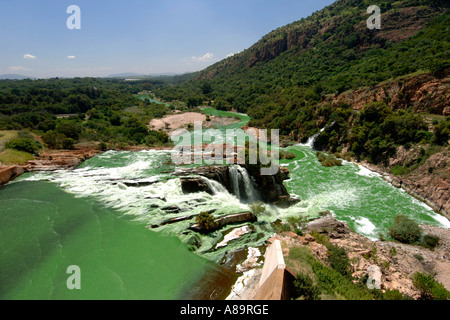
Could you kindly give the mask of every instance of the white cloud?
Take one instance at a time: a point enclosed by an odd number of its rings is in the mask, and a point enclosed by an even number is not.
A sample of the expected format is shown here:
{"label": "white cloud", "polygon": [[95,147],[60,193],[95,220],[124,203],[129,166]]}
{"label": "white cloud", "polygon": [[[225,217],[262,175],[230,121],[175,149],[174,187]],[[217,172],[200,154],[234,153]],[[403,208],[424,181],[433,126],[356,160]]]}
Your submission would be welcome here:
{"label": "white cloud", "polygon": [[24,59],[36,59],[36,56],[30,54],[26,54],[22,57],[24,57]]}
{"label": "white cloud", "polygon": [[231,53],[226,56],[226,58],[228,58],[236,55],[240,53],[241,52],[237,52],[235,53]]}
{"label": "white cloud", "polygon": [[214,58],[214,54],[212,53],[206,53],[206,54],[200,57],[194,57],[194,55],[191,59],[196,62],[208,62],[213,60]]}
{"label": "white cloud", "polygon": [[70,55],[72,56],[67,56],[67,59],[76,59],[76,56]]}

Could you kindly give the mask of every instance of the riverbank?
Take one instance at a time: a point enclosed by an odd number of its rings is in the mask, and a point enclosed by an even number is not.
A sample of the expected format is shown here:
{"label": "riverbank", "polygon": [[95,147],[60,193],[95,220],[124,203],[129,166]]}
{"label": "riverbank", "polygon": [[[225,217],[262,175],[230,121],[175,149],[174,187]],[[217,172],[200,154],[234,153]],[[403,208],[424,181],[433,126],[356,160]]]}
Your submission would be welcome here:
{"label": "riverbank", "polygon": [[[421,225],[422,230],[427,234],[439,237],[440,241],[438,246],[434,249],[428,249],[421,246],[404,244],[392,241],[373,241],[351,230],[346,223],[340,222],[330,215],[328,215],[306,224],[303,237],[290,231],[278,233],[267,241],[267,246],[277,240],[281,242],[282,252],[287,266],[295,276],[301,273],[306,273],[314,279],[315,275],[304,258],[307,254],[311,255],[325,266],[329,266],[329,255],[327,247],[323,243],[324,239],[334,245],[344,249],[348,256],[351,267],[351,275],[355,284],[362,282],[366,285],[367,277],[375,270],[379,287],[384,293],[388,290],[397,290],[406,296],[416,300],[420,298],[420,291],[413,285],[412,276],[417,272],[434,276],[435,280],[443,284],[446,289],[450,291],[450,230],[433,226]],[[251,265],[236,282],[228,299],[233,300],[252,300],[258,288],[258,284],[262,274],[261,269],[265,262],[259,260]],[[335,292],[321,295],[323,300],[339,298],[344,298]]]}
{"label": "riverbank", "polygon": [[15,179],[26,172],[51,171],[66,169],[72,169],[78,166],[86,160],[98,155],[103,152],[101,150],[90,148],[85,149],[69,150],[47,150],[43,152],[33,160],[29,160],[25,165],[20,165],[0,166],[0,186],[4,185]]}
{"label": "riverbank", "polygon": [[159,131],[163,131],[170,135],[174,133],[176,130],[183,129],[191,130],[194,126],[194,122],[201,122],[203,127],[207,129],[212,128],[217,128],[226,126],[240,121],[236,119],[231,117],[223,117],[208,115],[196,112],[186,112],[177,114],[164,116],[163,118],[157,119],[156,118],[151,120],[148,126],[149,129]]}
{"label": "riverbank", "polygon": [[424,203],[438,213],[450,220],[450,184],[445,179],[436,182],[430,174],[423,173],[419,182],[410,180],[410,179],[393,175],[392,173],[388,172],[384,168],[369,163],[365,161],[361,162],[357,162],[353,161],[353,163],[380,175],[383,179],[395,187],[403,190],[418,200]]}

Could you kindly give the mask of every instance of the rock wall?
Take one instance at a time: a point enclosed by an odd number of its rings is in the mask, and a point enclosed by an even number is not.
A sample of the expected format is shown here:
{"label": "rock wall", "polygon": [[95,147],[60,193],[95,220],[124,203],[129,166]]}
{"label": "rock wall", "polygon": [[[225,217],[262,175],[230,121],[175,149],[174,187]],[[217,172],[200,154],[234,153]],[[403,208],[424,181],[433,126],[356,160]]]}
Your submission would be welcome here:
{"label": "rock wall", "polygon": [[450,99],[450,90],[448,89],[450,85],[450,68],[442,72],[440,76],[435,76],[429,73],[405,78],[400,80],[385,82],[371,87],[343,93],[337,96],[328,97],[323,103],[335,105],[342,103],[346,103],[356,110],[362,110],[367,103],[382,101],[393,109],[405,109],[412,107],[415,111],[420,112],[431,113],[445,116],[450,115],[450,108],[448,102]]}
{"label": "rock wall", "polygon": [[24,168],[20,166],[8,166],[6,167],[0,168],[0,186],[7,184],[9,182],[19,176],[25,172]]}
{"label": "rock wall", "polygon": [[62,169],[66,169],[73,168],[79,165],[84,161],[99,154],[101,151],[94,149],[82,149],[78,150],[52,150],[46,151],[41,154],[34,160],[28,161],[27,166],[28,171],[52,171]]}
{"label": "rock wall", "polygon": [[[300,200],[292,199],[283,183],[283,182],[289,178],[289,171],[285,168],[280,168],[277,174],[270,176],[265,176],[260,174],[260,170],[248,170],[247,166],[242,166],[247,169],[247,171],[255,183],[256,190],[257,190],[262,201],[275,204],[284,207],[297,203]],[[177,173],[180,176],[198,175],[218,182],[224,186],[231,194],[234,194],[234,189],[229,166],[206,166],[208,167],[189,168]],[[202,191],[212,193],[210,189],[201,178],[189,177],[181,177],[181,185],[184,192],[189,193]],[[242,180],[240,184],[245,183]]]}

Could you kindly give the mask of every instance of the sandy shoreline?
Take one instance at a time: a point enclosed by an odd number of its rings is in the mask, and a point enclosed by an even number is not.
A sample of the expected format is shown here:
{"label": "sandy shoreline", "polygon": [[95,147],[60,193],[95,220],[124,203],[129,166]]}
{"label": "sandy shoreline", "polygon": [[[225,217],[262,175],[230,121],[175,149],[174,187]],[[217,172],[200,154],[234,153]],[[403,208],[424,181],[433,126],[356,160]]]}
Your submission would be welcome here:
{"label": "sandy shoreline", "polygon": [[195,112],[188,112],[177,114],[164,116],[163,118],[159,119],[152,119],[148,125],[149,130],[164,131],[170,135],[174,132],[179,129],[189,129],[189,127],[193,128],[195,122],[201,122],[203,128],[214,128],[228,125],[240,121],[231,117],[227,117],[207,116],[201,113]]}

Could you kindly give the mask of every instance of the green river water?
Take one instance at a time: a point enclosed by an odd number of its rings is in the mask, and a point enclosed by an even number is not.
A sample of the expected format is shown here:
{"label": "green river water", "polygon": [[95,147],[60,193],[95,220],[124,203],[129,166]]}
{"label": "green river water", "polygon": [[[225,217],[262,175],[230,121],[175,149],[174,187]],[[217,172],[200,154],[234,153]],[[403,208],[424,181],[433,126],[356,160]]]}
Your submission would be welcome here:
{"label": "green river water", "polygon": [[[321,166],[310,146],[298,145],[287,148],[296,154],[295,159],[281,161],[290,171],[291,180],[285,182],[290,194],[303,200],[289,209],[268,208],[268,212],[251,225],[252,232],[222,248],[215,248],[227,232],[239,226],[230,226],[204,237],[187,230],[195,219],[186,220],[173,224],[161,226],[168,219],[214,210],[217,216],[249,210],[248,205],[213,182],[208,181],[217,192],[213,195],[205,193],[183,194],[178,177],[173,174],[177,168],[170,163],[171,151],[153,151],[127,152],[109,151],[87,161],[74,170],[26,174],[0,190],[0,299],[182,299],[192,297],[193,286],[199,292],[198,282],[206,277],[225,278],[216,263],[233,251],[249,246],[261,246],[273,233],[271,222],[293,216],[316,217],[319,211],[329,210],[337,219],[347,222],[355,231],[376,240],[380,231],[385,233],[398,213],[406,215],[418,222],[450,228],[449,221],[406,193],[391,186],[378,175],[347,161],[342,167],[325,168]],[[68,290],[66,268],[71,265],[78,265],[81,271],[81,290]],[[237,115],[241,120],[220,130],[241,128],[250,119],[244,115]],[[207,113],[220,116],[231,114],[206,108]],[[169,213],[164,209],[169,206],[179,208],[179,213]]]}

